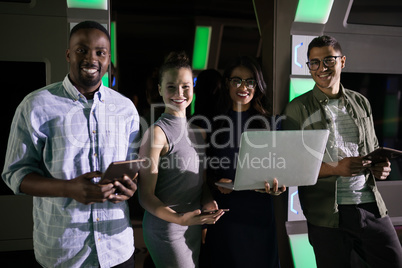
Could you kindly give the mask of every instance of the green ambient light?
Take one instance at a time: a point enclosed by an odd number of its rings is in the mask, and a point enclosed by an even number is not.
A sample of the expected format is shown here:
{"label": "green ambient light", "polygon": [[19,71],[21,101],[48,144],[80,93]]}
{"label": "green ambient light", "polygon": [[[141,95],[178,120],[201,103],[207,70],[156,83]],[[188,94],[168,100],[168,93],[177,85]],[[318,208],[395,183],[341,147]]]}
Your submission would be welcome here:
{"label": "green ambient light", "polygon": [[113,66],[117,67],[117,54],[116,37],[116,22],[112,21],[110,25],[110,29],[111,47],[111,62],[115,65]]}
{"label": "green ambient light", "polygon": [[313,79],[311,78],[290,78],[290,83],[289,98],[289,102],[295,98],[303,94],[308,91],[309,91],[314,88],[315,83]]}
{"label": "green ambient light", "polygon": [[321,24],[325,24],[328,20],[329,15],[331,11],[333,3],[333,0],[299,0],[295,17],[295,22],[314,23]]}
{"label": "green ambient light", "polygon": [[194,45],[193,56],[192,66],[194,70],[203,70],[207,68],[208,59],[209,53],[210,40],[212,29],[212,27],[208,26],[197,26],[196,28]]}
{"label": "green ambient light", "polygon": [[67,7],[70,8],[78,8],[91,9],[95,9],[108,10],[108,1],[106,0],[67,0]]}
{"label": "green ambient light", "polygon": [[109,82],[109,74],[107,71],[104,76],[102,78],[102,84],[107,87],[110,87]]}
{"label": "green ambient light", "polygon": [[299,268],[307,267],[310,268],[315,268],[317,267],[315,259],[315,255],[313,249],[308,240],[308,235],[306,234],[291,234],[293,235],[289,235],[290,245],[293,258],[294,266],[294,267]]}

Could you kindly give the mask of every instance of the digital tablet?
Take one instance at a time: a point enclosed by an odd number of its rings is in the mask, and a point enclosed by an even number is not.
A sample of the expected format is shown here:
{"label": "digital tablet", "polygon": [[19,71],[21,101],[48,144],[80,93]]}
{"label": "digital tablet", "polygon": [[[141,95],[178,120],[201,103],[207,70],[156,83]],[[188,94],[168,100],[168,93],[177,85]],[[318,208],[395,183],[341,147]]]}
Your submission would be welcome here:
{"label": "digital tablet", "polygon": [[402,151],[397,150],[395,149],[384,147],[380,147],[378,148],[372,152],[366,155],[364,158],[372,161],[373,164],[382,162],[386,161],[386,159],[390,160],[393,158],[394,158],[398,157],[402,155]]}
{"label": "digital tablet", "polygon": [[127,175],[131,178],[133,178],[138,171],[140,170],[141,164],[145,160],[143,159],[137,159],[135,160],[121,161],[117,161],[113,162],[109,165],[107,169],[102,176],[101,180],[98,182],[101,184],[105,184],[110,183],[116,180],[122,179],[123,175]]}

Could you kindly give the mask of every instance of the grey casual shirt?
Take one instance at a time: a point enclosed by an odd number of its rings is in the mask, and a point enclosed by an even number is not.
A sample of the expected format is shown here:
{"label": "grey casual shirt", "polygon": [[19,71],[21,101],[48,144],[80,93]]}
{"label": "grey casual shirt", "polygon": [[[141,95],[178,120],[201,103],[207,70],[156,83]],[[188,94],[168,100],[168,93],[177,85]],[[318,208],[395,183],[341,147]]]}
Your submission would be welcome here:
{"label": "grey casual shirt", "polygon": [[[319,178],[315,185],[299,187],[299,196],[304,215],[310,223],[318,226],[329,227],[339,227],[339,221],[336,183],[338,176],[329,176],[331,177]],[[296,98],[286,106],[284,113],[286,117],[283,122],[283,129],[288,130],[297,130],[328,129],[330,120],[325,113],[325,106],[329,103],[329,99],[316,85],[312,90]],[[351,90],[346,89],[341,85],[341,90],[346,102],[346,108],[352,119],[358,127],[358,151],[361,156],[365,155],[378,147],[378,141],[375,132],[372,117],[372,111],[368,100],[361,94]],[[368,185],[372,191],[382,217],[388,214],[383,200],[376,185],[374,176],[367,170],[364,175]],[[332,159],[327,147],[324,156],[323,162],[335,162],[338,160]]]}

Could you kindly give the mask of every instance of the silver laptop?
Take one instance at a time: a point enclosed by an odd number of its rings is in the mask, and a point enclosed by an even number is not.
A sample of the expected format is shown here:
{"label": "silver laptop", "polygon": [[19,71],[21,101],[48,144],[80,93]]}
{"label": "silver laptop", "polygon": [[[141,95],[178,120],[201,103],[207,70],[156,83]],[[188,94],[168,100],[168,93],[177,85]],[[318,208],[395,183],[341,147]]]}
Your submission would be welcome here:
{"label": "silver laptop", "polygon": [[278,178],[279,187],[283,185],[287,187],[292,186],[298,186],[313,185],[316,183],[323,158],[329,132],[328,130],[295,130],[291,131],[249,131],[243,132],[241,138],[234,183],[216,183],[216,185],[235,190],[243,190],[264,189],[266,180],[272,187],[274,178]]}

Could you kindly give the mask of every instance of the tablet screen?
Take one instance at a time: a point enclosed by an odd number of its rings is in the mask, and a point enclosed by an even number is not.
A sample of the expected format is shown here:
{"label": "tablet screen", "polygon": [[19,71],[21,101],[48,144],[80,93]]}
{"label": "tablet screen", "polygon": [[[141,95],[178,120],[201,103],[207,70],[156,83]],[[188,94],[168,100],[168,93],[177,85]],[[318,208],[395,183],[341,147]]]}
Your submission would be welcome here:
{"label": "tablet screen", "polygon": [[128,177],[133,178],[138,171],[140,170],[141,164],[145,160],[141,159],[135,159],[137,160],[120,161],[116,161],[111,163],[103,175],[99,183],[102,184],[110,183],[116,180],[117,180],[121,179],[124,175],[130,176]]}
{"label": "tablet screen", "polygon": [[364,158],[372,161],[372,163],[377,163],[386,161],[386,159],[390,160],[393,158],[395,158],[402,155],[402,151],[401,151],[394,149],[383,147],[381,147],[366,155]]}

